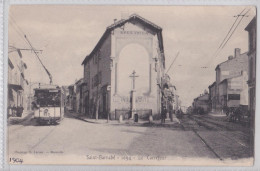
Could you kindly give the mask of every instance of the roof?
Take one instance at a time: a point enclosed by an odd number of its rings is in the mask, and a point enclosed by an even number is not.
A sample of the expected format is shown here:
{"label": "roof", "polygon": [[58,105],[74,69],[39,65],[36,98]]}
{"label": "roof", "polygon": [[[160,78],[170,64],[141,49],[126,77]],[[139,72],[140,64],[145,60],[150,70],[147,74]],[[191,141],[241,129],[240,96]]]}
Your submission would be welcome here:
{"label": "roof", "polygon": [[159,41],[159,45],[160,51],[162,54],[164,59],[164,50],[162,32],[162,28],[151,22],[136,14],[132,14],[128,19],[122,19],[114,23],[106,28],[106,30],[94,48],[91,53],[87,56],[85,58],[82,63],[82,65],[84,64],[91,59],[96,52],[102,45],[104,41],[110,34],[113,30],[124,25],[129,22],[130,23],[132,23],[138,26],[141,26],[146,28],[148,32],[154,32],[157,34]]}
{"label": "roof", "polygon": [[75,84],[79,84],[80,82],[80,85],[83,81],[83,78],[79,79],[78,82],[77,80]]}
{"label": "roof", "polygon": [[[219,67],[219,66],[223,64],[232,60],[236,59],[236,57],[235,57],[231,59],[229,59],[217,65],[215,69],[216,71]],[[245,54],[247,55],[248,52],[243,52],[245,53],[240,54],[241,56]]]}
{"label": "roof", "polygon": [[214,86],[215,86],[216,82],[214,82],[207,88],[210,88]]}
{"label": "roof", "polygon": [[245,30],[248,31],[253,27],[256,27],[256,16],[255,16],[246,27]]}

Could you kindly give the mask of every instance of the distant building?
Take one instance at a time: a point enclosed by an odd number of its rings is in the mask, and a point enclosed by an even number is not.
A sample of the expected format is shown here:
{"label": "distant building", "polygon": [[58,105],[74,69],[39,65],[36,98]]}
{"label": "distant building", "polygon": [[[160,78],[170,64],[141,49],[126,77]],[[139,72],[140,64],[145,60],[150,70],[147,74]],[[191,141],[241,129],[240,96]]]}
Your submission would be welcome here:
{"label": "distant building", "polygon": [[83,107],[82,109],[83,101],[83,90],[82,85],[83,83],[83,79],[78,80],[75,84],[76,90],[76,102],[75,106],[76,104],[75,111],[78,113],[82,113]]}
{"label": "distant building", "polygon": [[25,77],[25,71],[27,68],[27,66],[25,62],[23,62],[21,52],[18,50],[11,53],[9,53],[8,60],[8,102],[9,114],[11,113],[10,110],[11,107],[23,107],[25,111],[30,109],[29,108],[28,99],[28,95],[29,91],[28,82]]}
{"label": "distant building", "polygon": [[224,106],[222,106],[222,102],[220,96],[220,91],[219,84],[225,79],[227,79],[239,76],[242,72],[247,74],[248,70],[248,59],[247,52],[242,54],[241,53],[239,48],[237,48],[235,49],[234,58],[233,56],[229,56],[227,61],[221,63],[217,65],[216,69],[216,108],[213,110],[221,111]]}
{"label": "distant building", "polygon": [[196,112],[200,113],[199,110],[200,112],[202,108],[203,112],[201,113],[206,113],[210,111],[209,98],[209,94],[207,91],[206,93],[202,94],[198,97],[194,99],[193,104],[193,110]]}
{"label": "distant building", "polygon": [[216,82],[212,83],[208,88],[209,88],[209,99],[210,111],[214,112],[216,108],[216,103],[217,103],[216,99],[217,101],[216,96]]}
{"label": "distant building", "polygon": [[73,85],[68,86],[68,90],[67,103],[67,107],[66,105],[67,110],[71,111],[75,111],[76,113],[76,88],[75,84],[71,84]]}
{"label": "distant building", "polygon": [[[117,119],[121,115],[128,117],[133,104],[135,107],[134,112],[140,115],[147,115],[152,113],[153,115],[160,114],[161,110],[161,79],[164,73],[165,65],[165,61],[162,32],[162,28],[136,14],[134,14],[126,19],[122,19],[113,23],[112,25],[108,26],[106,30],[91,53],[86,57],[82,63],[84,67],[83,99],[84,111],[87,116],[94,117],[97,112],[100,119],[101,118],[107,118],[109,114],[110,119]],[[135,72],[135,82],[133,77],[128,77]]]}
{"label": "distant building", "polygon": [[248,46],[249,44],[248,50],[249,48],[248,55],[248,64],[249,62],[248,72],[249,76],[248,77],[248,83],[247,81],[249,88],[248,94],[249,96],[249,110],[253,120],[253,124],[254,123],[255,111],[255,104],[256,106],[255,99],[256,99],[255,95],[256,91],[255,92],[256,86],[256,43],[257,39],[256,30],[257,30],[256,25],[256,17],[254,17],[244,30],[248,31]]}

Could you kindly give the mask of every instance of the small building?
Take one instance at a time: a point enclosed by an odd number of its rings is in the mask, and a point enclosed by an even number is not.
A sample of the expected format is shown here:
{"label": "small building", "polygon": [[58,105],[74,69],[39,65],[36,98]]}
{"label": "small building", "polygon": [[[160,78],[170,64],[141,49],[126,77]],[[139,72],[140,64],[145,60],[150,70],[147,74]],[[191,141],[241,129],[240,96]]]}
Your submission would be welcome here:
{"label": "small building", "polygon": [[241,54],[241,50],[238,48],[236,48],[234,52],[234,58],[233,56],[229,56],[227,61],[225,61],[217,65],[216,70],[215,68],[216,74],[216,85],[215,83],[216,89],[216,108],[213,110],[221,111],[223,107],[221,104],[220,93],[219,84],[225,79],[232,78],[241,75],[241,73],[242,71],[247,73],[248,69],[248,59],[247,52]]}
{"label": "small building", "polygon": [[249,110],[253,120],[252,121],[254,124],[255,112],[255,108],[256,102],[255,104],[256,95],[255,97],[256,89],[256,44],[257,38],[256,29],[257,31],[256,24],[256,17],[254,17],[245,29],[248,33],[248,50],[249,48],[248,55],[248,61],[249,65],[248,70],[248,81],[247,81],[249,89],[248,93],[249,99]]}

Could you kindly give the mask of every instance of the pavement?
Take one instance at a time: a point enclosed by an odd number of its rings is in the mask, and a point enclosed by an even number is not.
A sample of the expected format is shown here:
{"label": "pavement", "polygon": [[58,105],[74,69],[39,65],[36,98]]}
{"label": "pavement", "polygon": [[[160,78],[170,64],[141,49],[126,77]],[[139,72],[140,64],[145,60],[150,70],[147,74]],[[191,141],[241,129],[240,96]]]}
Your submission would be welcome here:
{"label": "pavement", "polygon": [[173,125],[180,124],[180,122],[178,118],[174,115],[173,114],[173,118],[172,122],[169,118],[166,118],[165,123],[162,124],[161,121],[162,120],[155,120],[151,121],[139,119],[138,122],[134,122],[134,120],[133,119],[118,121],[120,120],[113,120],[101,119],[95,120],[97,119],[92,119],[82,114],[74,112],[69,113],[76,118],[86,122],[100,124],[122,124],[133,125],[131,124],[140,125],[145,125],[149,124],[154,126],[156,125],[163,125],[168,126]]}
{"label": "pavement", "polygon": [[29,119],[27,118],[31,118],[34,114],[34,112],[32,111],[25,111],[23,112],[21,117],[11,116],[8,118],[8,125],[13,124],[17,124],[25,121]]}

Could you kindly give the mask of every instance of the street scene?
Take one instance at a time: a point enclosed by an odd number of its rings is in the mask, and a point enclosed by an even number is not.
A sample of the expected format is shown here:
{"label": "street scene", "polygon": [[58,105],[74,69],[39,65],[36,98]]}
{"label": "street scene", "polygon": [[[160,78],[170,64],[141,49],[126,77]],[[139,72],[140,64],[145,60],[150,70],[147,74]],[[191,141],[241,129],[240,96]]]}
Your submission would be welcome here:
{"label": "street scene", "polygon": [[[254,161],[256,62],[256,9],[252,6],[234,6],[188,7],[169,6],[165,7],[137,6],[101,6],[19,5],[10,7],[9,17],[8,68],[8,97],[7,101],[8,149],[8,159],[10,164],[60,164],[165,165],[228,166],[252,166]],[[99,16],[91,15],[98,11]],[[158,11],[157,15],[150,11]]]}

